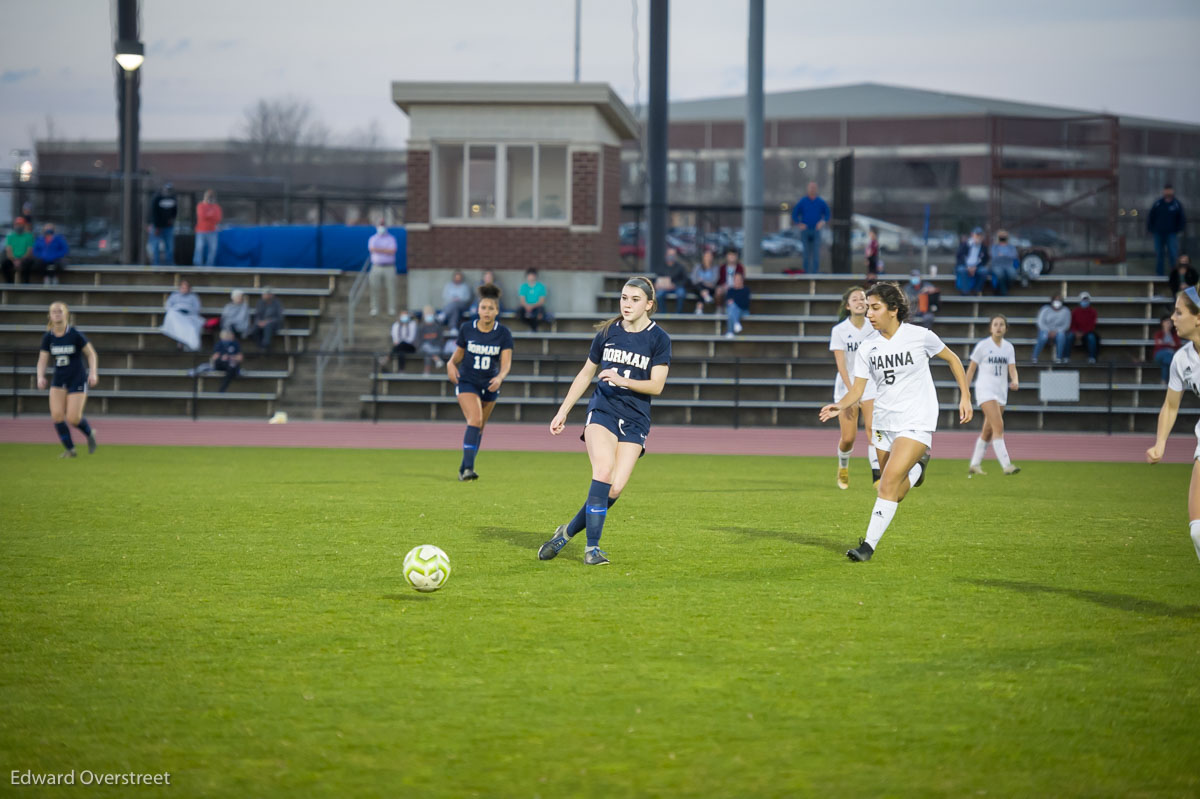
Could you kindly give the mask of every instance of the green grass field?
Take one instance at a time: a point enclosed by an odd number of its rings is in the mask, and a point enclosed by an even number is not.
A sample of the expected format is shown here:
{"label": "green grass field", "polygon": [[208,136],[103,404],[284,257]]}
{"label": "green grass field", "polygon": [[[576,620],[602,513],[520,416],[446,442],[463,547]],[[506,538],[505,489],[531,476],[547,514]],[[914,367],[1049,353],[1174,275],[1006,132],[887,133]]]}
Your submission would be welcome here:
{"label": "green grass field", "polygon": [[[536,547],[581,504],[590,476],[585,455],[482,452],[478,484],[455,483],[456,454],[433,452],[117,447],[65,463],[51,446],[0,446],[0,648],[0,794],[119,796],[503,797],[1026,796],[1196,796],[1200,789],[1200,567],[1186,533],[1187,466],[1028,463],[1020,476],[965,479],[965,462],[934,460],[927,483],[906,500],[872,563],[851,565],[842,554],[864,531],[873,496],[861,458],[849,492],[835,489],[833,458],[647,456],[609,518],[604,541],[613,565],[586,568],[579,539],[552,563],[536,561]],[[33,788],[11,785],[10,773],[71,771],[171,773],[171,787]],[[455,572],[444,590],[424,596],[405,587],[400,564],[409,547],[431,542],[448,551]]]}

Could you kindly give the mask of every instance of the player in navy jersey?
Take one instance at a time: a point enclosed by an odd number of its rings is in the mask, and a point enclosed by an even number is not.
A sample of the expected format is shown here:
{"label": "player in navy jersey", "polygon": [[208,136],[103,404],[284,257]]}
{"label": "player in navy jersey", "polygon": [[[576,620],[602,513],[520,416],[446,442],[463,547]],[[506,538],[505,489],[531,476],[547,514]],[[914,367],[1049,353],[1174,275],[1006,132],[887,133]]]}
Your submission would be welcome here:
{"label": "player in navy jersey", "polygon": [[584,559],[585,565],[609,564],[607,554],[598,548],[607,510],[617,501],[644,449],[649,430],[651,397],[662,393],[669,370],[671,343],[668,334],[650,318],[657,306],[653,281],[637,275],[626,282],[620,296],[620,315],[601,324],[591,346],[588,359],[575,378],[549,429],[552,435],[560,435],[565,428],[567,416],[599,370],[599,381],[589,403],[583,436],[592,468],[592,480],[585,503],[571,521],[557,528],[553,537],[539,548],[538,558],[550,560],[581,530],[586,530],[587,547]]}
{"label": "player in navy jersey", "polygon": [[458,474],[458,481],[470,481],[478,479],[474,466],[483,430],[498,398],[501,385],[511,369],[513,350],[512,332],[497,322],[501,290],[492,283],[479,287],[478,317],[461,325],[458,336],[456,350],[447,363],[447,373],[467,422],[467,427],[463,442],[463,455]]}
{"label": "player in navy jersey", "polygon": [[55,429],[65,449],[60,457],[75,458],[76,454],[68,422],[74,425],[86,436],[89,454],[94,453],[97,445],[93,430],[83,415],[86,399],[86,388],[98,385],[98,357],[94,348],[80,332],[70,325],[70,311],[64,302],[54,302],[49,306],[47,331],[42,338],[36,371],[38,389],[47,389],[46,368],[52,358],[54,366],[53,376],[49,383],[49,406]]}

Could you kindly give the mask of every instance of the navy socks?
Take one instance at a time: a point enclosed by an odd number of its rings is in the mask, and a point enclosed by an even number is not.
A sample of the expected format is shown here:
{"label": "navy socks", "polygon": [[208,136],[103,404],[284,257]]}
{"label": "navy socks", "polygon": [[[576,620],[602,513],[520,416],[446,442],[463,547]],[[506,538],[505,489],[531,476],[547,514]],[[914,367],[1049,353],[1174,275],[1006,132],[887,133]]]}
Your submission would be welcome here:
{"label": "navy socks", "polygon": [[607,512],[608,506],[608,495],[612,484],[592,480],[585,508],[585,524],[587,544],[589,548],[598,546]]}
{"label": "navy socks", "polygon": [[460,467],[460,472],[466,469],[473,469],[479,446],[481,439],[481,428],[474,426],[467,426],[463,441],[463,458]]}
{"label": "navy socks", "polygon": [[90,437],[92,434],[92,429],[85,417],[81,417],[80,421],[76,426],[84,435]]}
{"label": "navy socks", "polygon": [[[586,528],[586,512],[587,506],[586,502],[568,524],[566,532],[568,538],[572,537]],[[619,497],[609,497],[607,501],[607,507],[610,508],[616,503]]]}
{"label": "navy socks", "polygon": [[60,440],[65,449],[69,451],[75,449],[69,427],[66,422],[55,422],[54,426]]}

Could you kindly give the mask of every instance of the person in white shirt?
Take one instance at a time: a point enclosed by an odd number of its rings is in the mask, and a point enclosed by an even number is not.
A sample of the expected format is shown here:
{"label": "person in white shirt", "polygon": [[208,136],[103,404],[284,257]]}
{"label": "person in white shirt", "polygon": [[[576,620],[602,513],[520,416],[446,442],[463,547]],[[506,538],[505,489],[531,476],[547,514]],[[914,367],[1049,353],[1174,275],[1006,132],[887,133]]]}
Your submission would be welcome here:
{"label": "person in white shirt", "polygon": [[998,313],[990,319],[990,336],[977,343],[970,356],[967,372],[968,384],[974,380],[975,400],[984,416],[983,428],[975,446],[967,476],[986,475],[981,466],[989,441],[992,445],[1005,475],[1017,474],[1021,469],[1012,464],[1004,440],[1003,414],[1009,390],[1018,390],[1019,386],[1014,346],[1003,338],[1007,331],[1007,317]]}
{"label": "person in white shirt", "polygon": [[846,554],[852,562],[869,561],[893,518],[899,503],[911,488],[923,484],[929,457],[928,453],[937,424],[939,405],[929,363],[933,356],[947,361],[960,391],[959,422],[965,425],[973,416],[969,387],[961,361],[932,331],[906,323],[909,311],[905,294],[896,283],[879,283],[867,292],[867,317],[876,331],[860,343],[856,355],[853,385],[843,399],[820,409],[819,418],[824,423],[863,399],[868,383],[874,383],[878,392],[875,402],[873,425],[874,442],[882,469],[878,492],[865,537],[857,548],[848,550]]}
{"label": "person in white shirt", "polygon": [[[1200,346],[1200,295],[1195,287],[1188,287],[1177,295],[1172,318],[1178,335],[1186,342],[1175,354],[1172,360],[1166,395],[1158,419],[1156,443],[1147,450],[1147,461],[1152,464],[1159,462],[1163,457],[1168,436],[1176,420],[1183,391],[1187,389],[1200,397],[1200,355],[1197,351]],[[1200,457],[1200,421],[1195,428],[1198,444],[1193,456],[1193,466],[1188,503],[1189,529],[1196,553],[1200,558],[1200,466],[1196,465]]]}
{"label": "person in white shirt", "polygon": [[370,291],[370,314],[374,316],[378,315],[378,300],[380,294],[386,292],[389,316],[396,317],[396,288],[395,265],[398,242],[381,220],[376,228],[376,233],[368,241],[370,260],[369,287]]}
{"label": "person in white shirt", "polygon": [[381,359],[381,367],[390,360],[394,361],[397,373],[405,370],[406,364],[406,356],[417,352],[418,340],[418,325],[409,312],[406,310],[401,312],[391,327],[391,334],[392,348],[388,357]]}
{"label": "person in white shirt", "polygon": [[[853,362],[860,342],[875,330],[866,321],[867,302],[865,289],[854,285],[843,294],[840,321],[831,330],[829,349],[833,352],[837,368],[834,386],[834,402],[841,401],[853,383],[851,372],[854,366]],[[876,387],[869,383],[859,404],[849,407],[839,417],[841,436],[837,450],[838,465],[837,486],[843,490],[849,488],[849,461],[856,439],[859,411],[861,406],[868,445],[868,455],[874,484],[879,482],[880,474],[877,453],[871,444],[872,418]]]}

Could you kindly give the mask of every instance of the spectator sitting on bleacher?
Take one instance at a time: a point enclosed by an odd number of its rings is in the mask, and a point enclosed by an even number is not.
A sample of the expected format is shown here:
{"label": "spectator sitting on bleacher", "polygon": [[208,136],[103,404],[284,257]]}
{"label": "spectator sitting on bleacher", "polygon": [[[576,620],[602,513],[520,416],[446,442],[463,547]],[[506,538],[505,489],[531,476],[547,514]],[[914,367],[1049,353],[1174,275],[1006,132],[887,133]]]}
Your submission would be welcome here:
{"label": "spectator sitting on bleacher", "polygon": [[404,371],[406,364],[406,356],[417,352],[418,336],[418,325],[408,311],[402,311],[393,324],[390,330],[392,346],[389,356],[384,362],[390,359],[395,361],[395,372]]}
{"label": "spectator sitting on bleacher", "polygon": [[25,283],[29,282],[31,271],[34,265],[34,257],[33,253],[34,241],[32,232],[28,229],[24,217],[15,217],[13,226],[13,230],[6,235],[2,264],[3,273],[6,281],[10,283]]}
{"label": "spectator sitting on bleacher", "polygon": [[991,249],[989,254],[991,259],[989,271],[994,294],[998,296],[1007,296],[1009,292],[1009,284],[1013,281],[1018,280],[1020,276],[1018,265],[1019,261],[1019,255],[1016,247],[1009,242],[1009,234],[1004,230],[999,230],[997,234],[997,242]]}
{"label": "spectator sitting on bleacher", "polygon": [[735,273],[733,279],[733,286],[726,291],[726,311],[728,319],[728,328],[726,338],[732,338],[736,335],[741,333],[743,329],[741,322],[742,318],[750,313],[750,306],[751,292],[745,285],[745,274]]}
{"label": "spectator sitting on bleacher", "polygon": [[[1080,295],[1078,304],[1071,312],[1070,341],[1077,345],[1082,344],[1086,346],[1088,354],[1088,363],[1096,363],[1098,355],[1099,337],[1096,331],[1098,316],[1096,309],[1091,305],[1091,298],[1089,292],[1083,291]],[[1069,359],[1070,346],[1067,350]]]}
{"label": "spectator sitting on bleacher", "polygon": [[432,368],[442,369],[445,364],[441,356],[441,344],[442,332],[438,324],[433,306],[427,305],[423,310],[421,323],[418,328],[419,350],[424,357],[424,369],[423,373],[427,375],[431,373]]}
{"label": "spectator sitting on bleacher", "polygon": [[731,247],[725,250],[725,261],[719,269],[716,288],[716,301],[719,306],[724,306],[726,293],[733,285],[733,278],[735,274],[741,274],[744,278],[746,274],[745,266],[740,263],[738,251]]}
{"label": "spectator sitting on bleacher", "polygon": [[537,332],[538,325],[547,318],[546,308],[547,288],[538,278],[538,270],[530,268],[526,273],[526,281],[518,288],[519,304],[518,315],[530,328],[533,332]]}
{"label": "spectator sitting on bleacher", "polygon": [[470,286],[465,282],[463,273],[459,270],[455,270],[450,281],[444,285],[442,297],[443,302],[442,319],[448,330],[456,333],[461,324],[463,315],[471,305],[472,295]]}
{"label": "spectator sitting on bleacher", "polygon": [[976,227],[972,232],[970,237],[961,243],[956,254],[956,286],[962,295],[980,294],[985,281],[987,267],[990,259],[988,248],[983,239],[983,228]]}
{"label": "spectator sitting on bleacher", "polygon": [[232,330],[228,328],[223,328],[218,339],[215,344],[213,353],[208,363],[189,371],[189,376],[194,376],[214,370],[224,372],[225,376],[217,391],[222,393],[226,391],[232,380],[240,374],[240,366],[243,360],[241,347]]}
{"label": "spectator sitting on bleacher", "polygon": [[186,280],[182,280],[177,291],[170,294],[164,305],[165,313],[161,330],[163,334],[177,341],[181,348],[194,352],[200,349],[200,334],[204,324],[199,297],[191,291],[190,283]]}
{"label": "spectator sitting on bleacher", "polygon": [[282,325],[284,314],[284,309],[280,300],[273,295],[273,290],[269,287],[265,287],[255,309],[251,331],[251,337],[255,339],[264,352],[269,352],[272,338]]}
{"label": "spectator sitting on bleacher", "polygon": [[1161,380],[1163,385],[1167,385],[1169,380],[1171,363],[1175,353],[1184,343],[1175,331],[1171,315],[1167,313],[1160,321],[1160,330],[1156,332],[1154,337],[1153,360],[1159,364],[1161,371]]}
{"label": "spectator sitting on bleacher", "polygon": [[714,303],[719,270],[714,263],[714,256],[711,248],[705,248],[701,255],[701,260],[694,266],[691,276],[692,287],[697,296],[697,303],[695,309],[695,314],[702,314],[704,310],[704,303]]}
{"label": "spectator sitting on bleacher", "polygon": [[61,234],[56,234],[53,223],[47,223],[43,229],[43,234],[33,243],[34,268],[44,274],[44,283],[48,285],[59,283],[58,273],[66,266],[69,247],[65,239]]}
{"label": "spectator sitting on bleacher", "polygon": [[1191,286],[1196,286],[1200,281],[1200,275],[1190,264],[1189,255],[1183,254],[1179,256],[1175,269],[1168,275],[1168,283],[1171,291],[1172,303],[1176,294]]}
{"label": "spectator sitting on bleacher", "polygon": [[[485,285],[496,285],[499,289],[500,285],[496,280],[494,270],[487,269],[482,272],[480,281],[476,284],[476,292],[471,305],[467,312],[466,317],[468,320],[474,318],[478,315],[478,306],[479,302],[478,289]],[[501,315],[505,312],[504,307],[498,304]]]}
{"label": "spectator sitting on bleacher", "polygon": [[913,269],[910,274],[909,282],[904,287],[904,291],[909,303],[909,322],[926,328],[931,329],[940,303],[940,291],[932,284],[923,280],[919,269]]}
{"label": "spectator sitting on bleacher", "polygon": [[669,246],[665,251],[663,265],[656,270],[656,277],[655,288],[660,306],[664,305],[667,297],[674,296],[676,301],[675,313],[682,313],[687,294],[691,285],[691,280],[685,264],[679,259],[677,249]]}
{"label": "spectator sitting on bleacher", "polygon": [[244,338],[249,334],[251,327],[251,317],[249,305],[245,298],[244,292],[235,288],[231,293],[230,300],[223,308],[220,319],[220,330],[230,329],[239,337]]}
{"label": "spectator sitting on bleacher", "polygon": [[1055,294],[1047,305],[1042,306],[1036,318],[1037,334],[1031,362],[1037,363],[1043,347],[1052,339],[1055,344],[1055,363],[1063,362],[1068,357],[1071,343],[1070,329],[1071,323],[1071,313],[1064,305],[1061,295]]}

